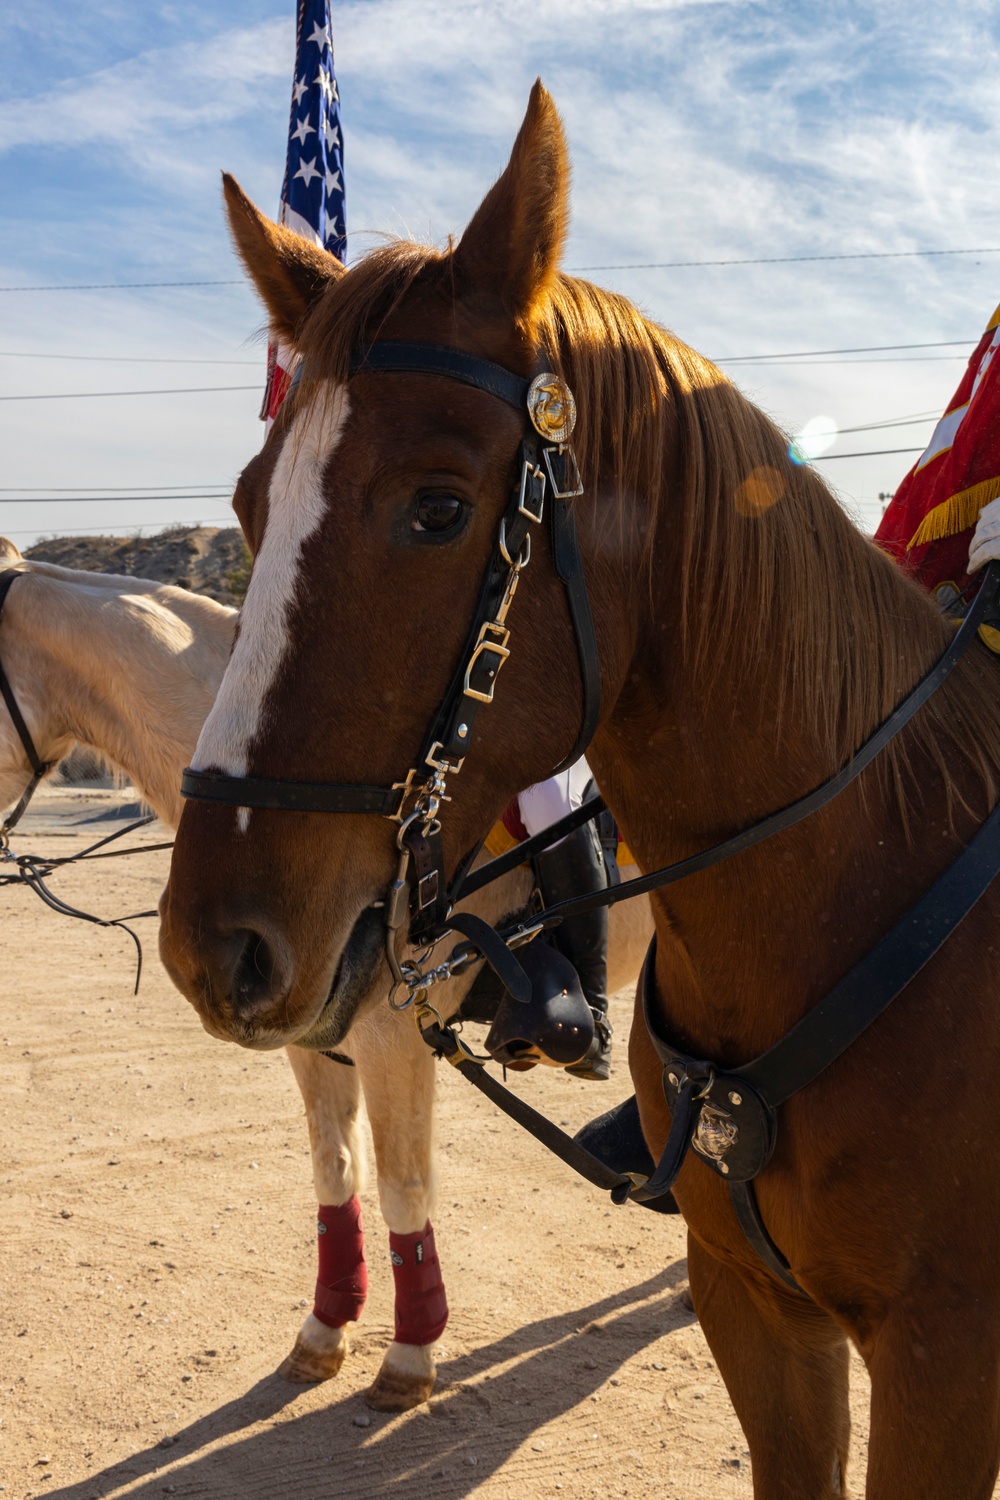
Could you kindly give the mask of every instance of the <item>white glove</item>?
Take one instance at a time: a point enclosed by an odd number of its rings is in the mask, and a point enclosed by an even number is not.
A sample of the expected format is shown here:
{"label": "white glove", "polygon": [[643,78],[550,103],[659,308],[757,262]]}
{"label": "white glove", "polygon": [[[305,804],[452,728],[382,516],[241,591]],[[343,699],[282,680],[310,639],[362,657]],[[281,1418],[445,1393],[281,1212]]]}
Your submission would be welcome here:
{"label": "white glove", "polygon": [[970,575],[988,562],[1000,559],[1000,497],[987,505],[981,510],[977,526],[970,545],[968,571]]}

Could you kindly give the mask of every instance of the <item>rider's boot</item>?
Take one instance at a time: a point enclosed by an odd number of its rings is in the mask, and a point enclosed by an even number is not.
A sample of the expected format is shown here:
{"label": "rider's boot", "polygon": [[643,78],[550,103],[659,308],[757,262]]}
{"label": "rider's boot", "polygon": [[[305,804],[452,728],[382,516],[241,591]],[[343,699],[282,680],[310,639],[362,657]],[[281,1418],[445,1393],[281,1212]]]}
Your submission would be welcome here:
{"label": "rider's boot", "polygon": [[[567,918],[552,930],[552,942],[576,969],[584,995],[593,1013],[595,1024],[595,1037],[586,1057],[566,1068],[568,1072],[588,1079],[607,1080],[609,1076],[612,1030],[608,1015],[607,973],[608,923],[607,908]],[[605,889],[608,883],[605,861],[593,824],[587,824],[536,857],[534,862],[539,891],[545,907],[570,898]]]}

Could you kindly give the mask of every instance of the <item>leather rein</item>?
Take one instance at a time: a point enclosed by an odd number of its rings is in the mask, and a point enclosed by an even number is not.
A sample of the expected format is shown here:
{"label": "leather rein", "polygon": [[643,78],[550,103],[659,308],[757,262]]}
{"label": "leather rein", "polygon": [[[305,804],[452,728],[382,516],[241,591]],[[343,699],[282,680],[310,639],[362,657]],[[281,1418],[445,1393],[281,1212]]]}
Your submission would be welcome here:
{"label": "leather rein", "polygon": [[[730,1071],[682,1053],[662,1034],[655,1003],[655,934],[639,978],[646,1026],[664,1067],[663,1087],[671,1112],[671,1132],[652,1176],[616,1172],[495,1080],[429,1002],[428,992],[482,956],[516,998],[528,999],[526,975],[511,951],[570,916],[657,890],[757,845],[811,815],[850,785],[917,713],[956,666],[983,624],[1000,613],[1000,563],[990,563],[966,617],[936,664],[840,770],[808,794],[707,850],[627,882],[556,904],[500,933],[472,914],[452,912],[452,906],[603,811],[597,797],[526,843],[470,873],[478,847],[461,861],[450,891],[444,873],[439,814],[448,780],[462,769],[479,708],[492,702],[497,674],[509,654],[507,613],[531,553],[531,531],[542,523],[548,491],[553,561],[566,590],[583,684],[583,724],[559,771],[584,753],[597,726],[600,708],[600,661],[569,501],[584,491],[569,438],[576,418],[572,392],[550,372],[530,381],[478,357],[433,345],[381,342],[359,351],[350,370],[433,374],[461,381],[528,413],[512,490],[465,644],[415,766],[393,787],[284,781],[186,769],[181,783],[184,797],[235,806],[337,813],[380,813],[398,824],[399,868],[385,900],[386,954],[395,982],[389,1003],[399,1010],[414,1004],[423,1038],[507,1113],[581,1175],[612,1192],[612,1198],[667,1212],[670,1190],[691,1148],[729,1184],[732,1206],[747,1239],[767,1267],[786,1287],[802,1291],[762,1222],[752,1183],[774,1153],[779,1105],[816,1078],[885,1010],[961,922],[1000,870],[1000,804],[945,873],[884,937],[782,1040],[755,1061]],[[434,969],[425,967],[431,948],[451,930],[469,939]],[[409,914],[411,944],[424,947],[417,960],[398,960],[395,941]]]}

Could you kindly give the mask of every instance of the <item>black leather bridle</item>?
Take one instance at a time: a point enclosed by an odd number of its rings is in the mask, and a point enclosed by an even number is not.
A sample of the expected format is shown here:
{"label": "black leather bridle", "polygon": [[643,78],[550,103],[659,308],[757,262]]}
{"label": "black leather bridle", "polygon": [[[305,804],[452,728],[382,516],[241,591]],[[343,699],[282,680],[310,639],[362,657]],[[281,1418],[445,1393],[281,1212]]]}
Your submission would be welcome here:
{"label": "black leather bridle", "polygon": [[[3,666],[0,660],[0,692],[32,770],[32,775],[16,807],[4,820],[0,830],[0,843],[5,846],[7,837],[20,820],[40,782],[55,763],[42,761],[38,753]],[[0,574],[0,616],[13,582],[24,574],[19,569],[5,569]]]}
{"label": "black leather bridle", "polygon": [[[398,966],[395,937],[409,914],[409,938],[415,946],[427,945],[450,917],[451,902],[444,867],[439,814],[448,779],[460,773],[480,710],[493,701],[497,677],[510,652],[507,616],[521,577],[531,558],[531,536],[548,514],[554,567],[564,586],[577,647],[583,699],[581,726],[572,746],[555,771],[569,766],[585,752],[599,720],[601,689],[598,651],[570,502],[584,491],[570,439],[575,419],[573,395],[557,376],[544,372],[531,381],[478,356],[436,345],[385,341],[356,352],[350,374],[375,372],[438,375],[484,391],[524,414],[525,422],[510,495],[480,590],[471,625],[447,689],[428,730],[415,765],[391,787],[352,783],[304,782],[186,769],[180,787],[185,798],[239,807],[331,813],[380,814],[398,823],[399,870],[386,898],[387,956],[398,985],[413,976]],[[524,972],[488,926],[467,914],[456,914],[450,924],[486,945],[484,954],[516,994],[524,989]]]}

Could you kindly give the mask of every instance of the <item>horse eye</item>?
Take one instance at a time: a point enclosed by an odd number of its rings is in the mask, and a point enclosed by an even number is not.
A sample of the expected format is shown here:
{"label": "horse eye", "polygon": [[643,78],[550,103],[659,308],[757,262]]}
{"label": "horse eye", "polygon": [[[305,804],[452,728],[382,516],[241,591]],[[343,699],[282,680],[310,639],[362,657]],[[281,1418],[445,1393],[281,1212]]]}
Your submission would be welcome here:
{"label": "horse eye", "polygon": [[411,523],[411,530],[441,535],[453,531],[461,521],[465,509],[463,501],[454,496],[443,494],[425,494],[417,500],[414,519]]}

